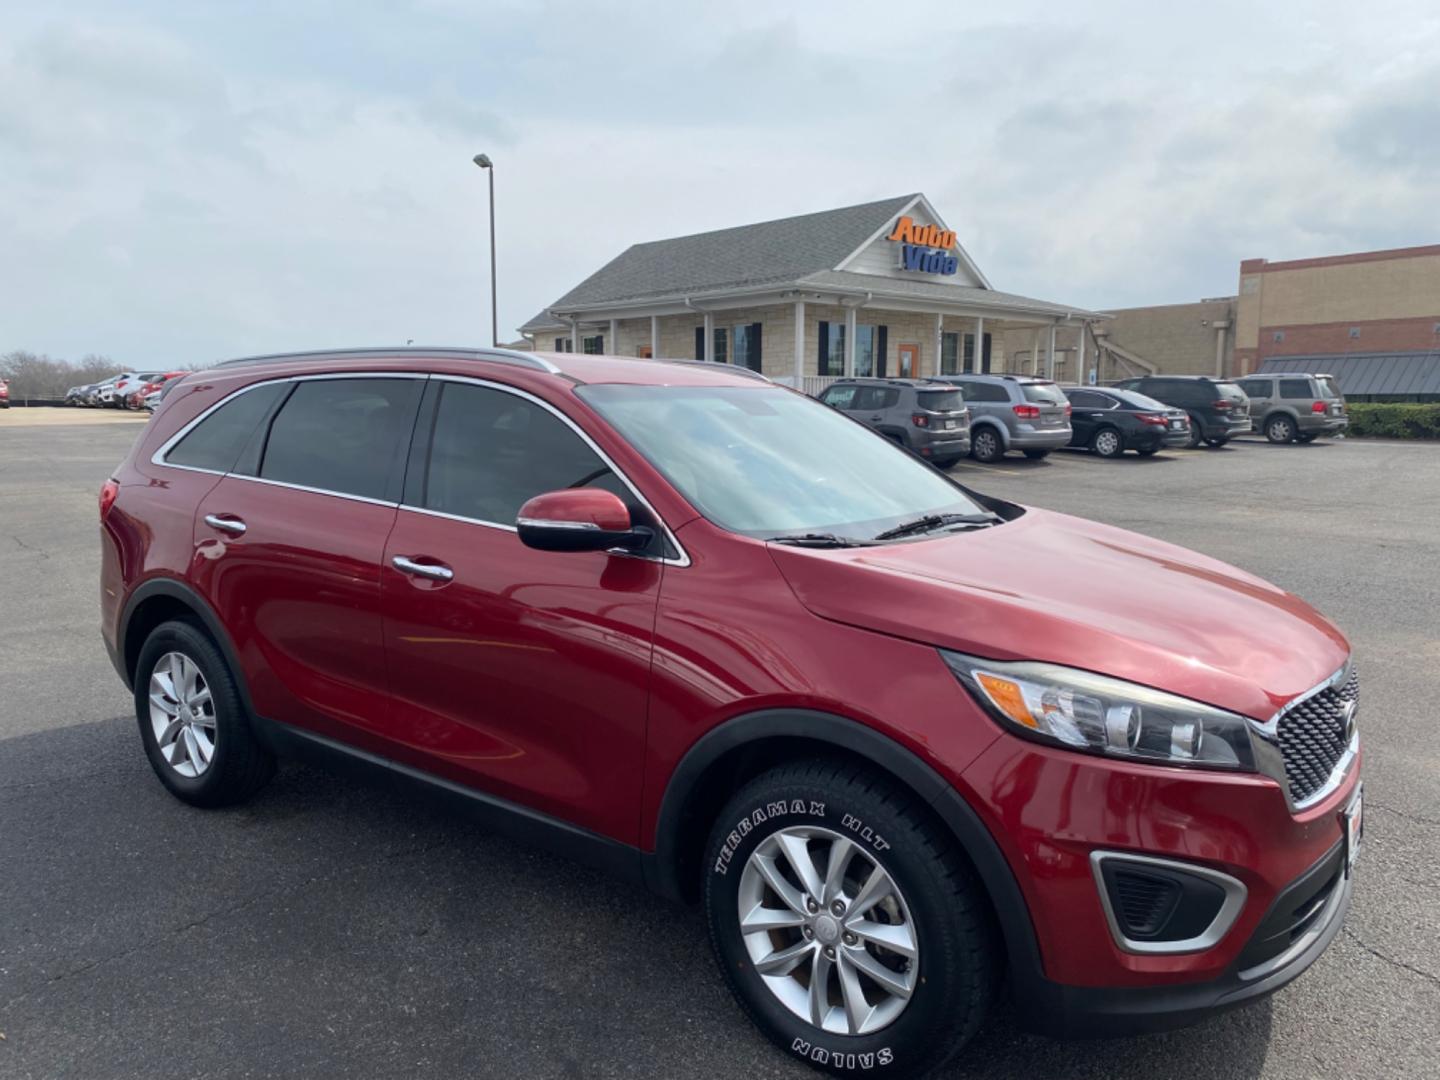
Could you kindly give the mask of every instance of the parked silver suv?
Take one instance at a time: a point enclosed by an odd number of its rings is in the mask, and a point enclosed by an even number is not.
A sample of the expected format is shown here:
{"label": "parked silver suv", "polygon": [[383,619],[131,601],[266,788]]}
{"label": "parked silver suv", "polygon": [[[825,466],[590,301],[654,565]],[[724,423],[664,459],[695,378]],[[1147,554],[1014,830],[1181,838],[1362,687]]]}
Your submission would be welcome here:
{"label": "parked silver suv", "polygon": [[820,393],[819,400],[843,412],[942,468],[953,465],[970,452],[970,416],[961,393],[954,387],[938,386],[924,380],[897,378],[853,378],[841,378]]}
{"label": "parked silver suv", "polygon": [[1253,431],[1264,434],[1272,443],[1309,442],[1320,436],[1339,434],[1349,426],[1346,403],[1333,376],[1325,374],[1267,372],[1237,380],[1249,399]]}
{"label": "parked silver suv", "polygon": [[1032,459],[1044,458],[1051,450],[1067,445],[1072,436],[1070,403],[1058,385],[1052,381],[1023,375],[961,375],[935,377],[932,381],[960,387],[971,413],[971,454],[976,460],[987,463],[999,461],[1008,450],[1019,450]]}

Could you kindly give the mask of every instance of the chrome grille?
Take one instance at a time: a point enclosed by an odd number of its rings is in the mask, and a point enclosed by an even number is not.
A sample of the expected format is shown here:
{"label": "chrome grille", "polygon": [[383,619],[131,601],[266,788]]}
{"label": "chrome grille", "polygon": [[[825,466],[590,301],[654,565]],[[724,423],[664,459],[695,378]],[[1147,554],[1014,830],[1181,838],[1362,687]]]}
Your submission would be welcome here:
{"label": "chrome grille", "polygon": [[1280,717],[1276,731],[1292,802],[1300,805],[1327,785],[1349,746],[1348,721],[1359,698],[1358,676],[1353,666],[1343,683],[1326,687],[1287,711]]}

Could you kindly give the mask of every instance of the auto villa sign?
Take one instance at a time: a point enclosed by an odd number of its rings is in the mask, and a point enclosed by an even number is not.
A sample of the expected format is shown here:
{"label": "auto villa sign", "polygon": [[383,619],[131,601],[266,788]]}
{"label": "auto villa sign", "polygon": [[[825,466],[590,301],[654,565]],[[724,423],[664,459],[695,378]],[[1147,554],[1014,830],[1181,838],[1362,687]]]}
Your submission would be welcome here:
{"label": "auto villa sign", "polygon": [[955,275],[958,269],[958,257],[950,253],[957,243],[955,231],[942,229],[934,224],[925,225],[917,224],[910,216],[901,216],[887,239],[900,244],[900,269],[943,275]]}

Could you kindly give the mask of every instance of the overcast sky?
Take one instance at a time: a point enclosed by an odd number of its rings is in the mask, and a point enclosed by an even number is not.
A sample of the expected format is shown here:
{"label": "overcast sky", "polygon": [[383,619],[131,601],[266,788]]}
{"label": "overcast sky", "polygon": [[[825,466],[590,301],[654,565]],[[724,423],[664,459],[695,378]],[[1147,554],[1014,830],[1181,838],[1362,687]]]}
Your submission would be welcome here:
{"label": "overcast sky", "polygon": [[683,2],[317,2],[0,3],[0,353],[20,348],[68,357],[99,351],[131,366],[173,366],[262,351],[358,344],[489,342],[484,176],[469,161],[480,150],[497,161],[501,338],[629,244],[924,190],[998,289],[1097,309],[1233,294],[1241,257],[1288,258],[1440,241],[1440,11],[1433,3],[1050,4]]}

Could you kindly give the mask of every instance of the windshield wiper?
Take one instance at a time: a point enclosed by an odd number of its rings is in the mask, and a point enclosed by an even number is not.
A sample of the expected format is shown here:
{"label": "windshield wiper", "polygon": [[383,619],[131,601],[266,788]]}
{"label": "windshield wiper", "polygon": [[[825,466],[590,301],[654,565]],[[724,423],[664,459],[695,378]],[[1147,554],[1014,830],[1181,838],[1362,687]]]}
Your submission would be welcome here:
{"label": "windshield wiper", "polygon": [[829,547],[843,547],[862,546],[864,542],[852,540],[832,533],[803,533],[805,534],[782,535],[767,538],[768,542],[797,546],[822,548]]}
{"label": "windshield wiper", "polygon": [[872,540],[879,541],[901,538],[907,536],[932,531],[939,528],[954,525],[987,526],[999,523],[1002,519],[993,514],[957,514],[951,513],[926,515],[895,526],[876,535]]}

